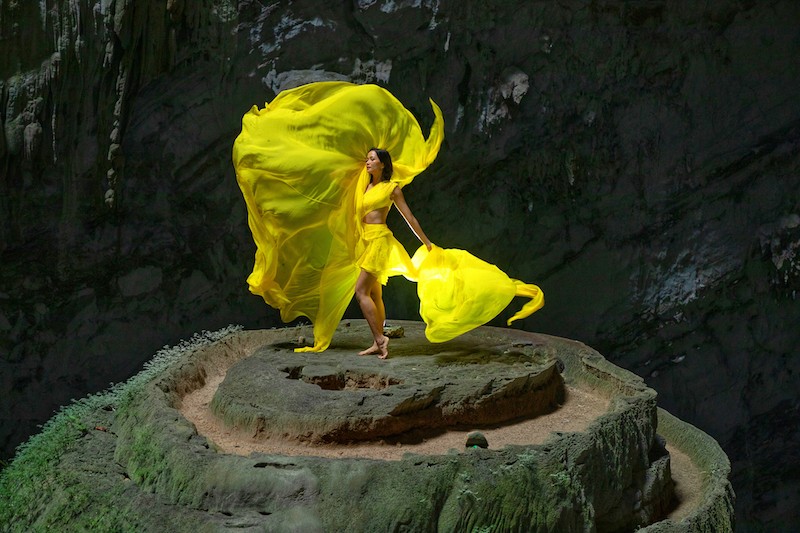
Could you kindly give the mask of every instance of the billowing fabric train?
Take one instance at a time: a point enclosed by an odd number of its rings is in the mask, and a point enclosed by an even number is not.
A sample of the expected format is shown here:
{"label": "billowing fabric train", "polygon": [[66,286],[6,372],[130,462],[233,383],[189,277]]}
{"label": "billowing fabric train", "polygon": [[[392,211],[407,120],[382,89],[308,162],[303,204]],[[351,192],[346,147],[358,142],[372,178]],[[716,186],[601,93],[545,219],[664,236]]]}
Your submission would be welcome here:
{"label": "billowing fabric train", "polygon": [[[431,100],[435,120],[426,140],[415,117],[388,91],[375,85],[359,85],[343,82],[318,82],[283,91],[261,109],[255,106],[243,116],[242,129],[233,146],[233,161],[238,182],[246,203],[249,224],[256,246],[254,269],[247,279],[251,293],[262,296],[268,304],[280,310],[282,320],[287,322],[301,316],[309,317],[314,327],[314,345],[298,351],[325,351],[353,295],[365,239],[376,238],[361,220],[369,177],[363,161],[367,152],[373,145],[390,151],[395,169],[390,183],[404,188],[435,160],[444,137],[442,110]],[[432,343],[449,340],[491,320],[517,296],[531,298],[507,323],[529,316],[544,305],[543,293],[537,286],[512,279],[500,270],[463,250],[419,247],[412,259],[395,239],[385,253],[390,254],[385,276],[402,275],[417,283],[421,318],[427,323],[426,336]]]}

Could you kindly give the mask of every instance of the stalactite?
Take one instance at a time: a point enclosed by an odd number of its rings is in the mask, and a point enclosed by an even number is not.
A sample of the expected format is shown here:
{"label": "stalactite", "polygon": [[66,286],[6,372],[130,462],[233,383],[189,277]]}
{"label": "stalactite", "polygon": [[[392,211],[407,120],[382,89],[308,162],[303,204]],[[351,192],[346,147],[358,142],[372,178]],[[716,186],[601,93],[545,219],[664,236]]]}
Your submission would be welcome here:
{"label": "stalactite", "polygon": [[57,163],[58,159],[57,140],[56,140],[58,104],[54,101],[51,116],[51,126],[52,146],[52,150],[53,164]]}
{"label": "stalactite", "polygon": [[31,122],[24,128],[24,157],[29,161],[33,159],[33,155],[37,150],[41,142],[41,138],[43,130],[41,124],[38,122]]}

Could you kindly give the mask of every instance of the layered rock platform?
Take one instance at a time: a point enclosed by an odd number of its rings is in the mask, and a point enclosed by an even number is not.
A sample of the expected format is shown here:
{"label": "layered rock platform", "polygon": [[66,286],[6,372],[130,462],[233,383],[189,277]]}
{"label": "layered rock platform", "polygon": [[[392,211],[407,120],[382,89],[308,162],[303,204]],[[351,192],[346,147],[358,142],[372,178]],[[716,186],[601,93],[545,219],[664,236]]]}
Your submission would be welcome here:
{"label": "layered rock platform", "polygon": [[412,326],[412,342],[393,342],[391,359],[386,362],[355,356],[357,341],[371,338],[360,326],[340,335],[347,348],[333,347],[330,355],[291,353],[292,344],[281,346],[267,346],[230,367],[210,406],[213,412],[231,425],[245,428],[254,433],[312,442],[337,442],[360,441],[399,436],[410,431],[432,431],[465,424],[497,424],[550,411],[563,401],[564,389],[556,361],[530,349],[532,342],[519,342],[502,349],[482,336],[470,336],[448,343],[445,349],[419,341],[419,327]]}
{"label": "layered rock platform", "polygon": [[[145,370],[126,384],[64,410],[27,446],[0,479],[0,506],[13,532],[58,524],[65,532],[99,524],[117,530],[156,531],[583,531],[732,531],[733,506],[727,458],[711,437],[656,408],[656,394],[636,376],[607,362],[599,353],[576,341],[486,326],[450,342],[433,345],[424,340],[422,323],[404,322],[405,337],[392,340],[388,361],[355,355],[370,336],[364,324],[342,323],[328,352],[302,355],[292,351],[312,335],[309,327],[207,334],[174,349],[160,352]],[[602,398],[603,411],[580,430],[551,431],[547,436],[530,434],[529,444],[504,444],[490,437],[488,449],[459,447],[418,454],[412,444],[452,430],[493,428],[532,422],[558,412],[580,409],[572,397],[579,391]],[[225,375],[206,410],[235,437],[262,444],[261,450],[245,455],[227,452],[184,416],[185,404],[192,393],[210,385],[212,375]],[[670,450],[690,458],[681,466],[701,479],[690,502],[686,499]],[[393,460],[379,460],[361,455],[354,443],[409,451]],[[270,444],[297,442],[303,453],[271,453]],[[354,450],[342,457],[325,457],[323,451],[332,444]],[[8,489],[13,484],[23,487],[12,495]]]}

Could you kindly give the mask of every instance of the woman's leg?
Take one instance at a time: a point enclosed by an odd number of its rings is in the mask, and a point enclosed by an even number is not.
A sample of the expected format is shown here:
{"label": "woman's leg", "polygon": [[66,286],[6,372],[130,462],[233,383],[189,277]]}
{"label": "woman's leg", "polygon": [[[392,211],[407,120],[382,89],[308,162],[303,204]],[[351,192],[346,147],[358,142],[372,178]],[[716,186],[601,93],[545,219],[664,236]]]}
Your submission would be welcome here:
{"label": "woman's leg", "polygon": [[376,307],[378,322],[381,328],[381,333],[383,333],[385,325],[386,316],[384,304],[382,297],[382,286],[376,279],[376,283],[373,284],[373,289],[371,293],[371,297]]}
{"label": "woman's leg", "polygon": [[[383,333],[383,317],[385,313],[381,296],[382,292],[380,284],[376,278],[371,274],[362,269],[356,284],[355,295],[364,316],[367,321],[374,338],[374,342],[371,347],[359,353],[361,355],[365,355],[377,353],[379,358],[383,359],[388,356],[388,338]],[[373,297],[377,296],[378,300],[377,304]]]}

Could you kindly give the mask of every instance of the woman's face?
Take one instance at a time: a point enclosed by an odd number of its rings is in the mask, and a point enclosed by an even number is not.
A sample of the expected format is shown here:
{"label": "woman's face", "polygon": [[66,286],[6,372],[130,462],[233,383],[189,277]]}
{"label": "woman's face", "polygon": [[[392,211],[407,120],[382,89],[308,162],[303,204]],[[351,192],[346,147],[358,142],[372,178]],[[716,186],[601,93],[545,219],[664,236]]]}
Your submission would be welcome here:
{"label": "woman's face", "polygon": [[384,165],[379,159],[378,156],[374,150],[372,150],[367,154],[366,161],[366,168],[368,173],[372,175],[376,173],[380,175],[383,169]]}

